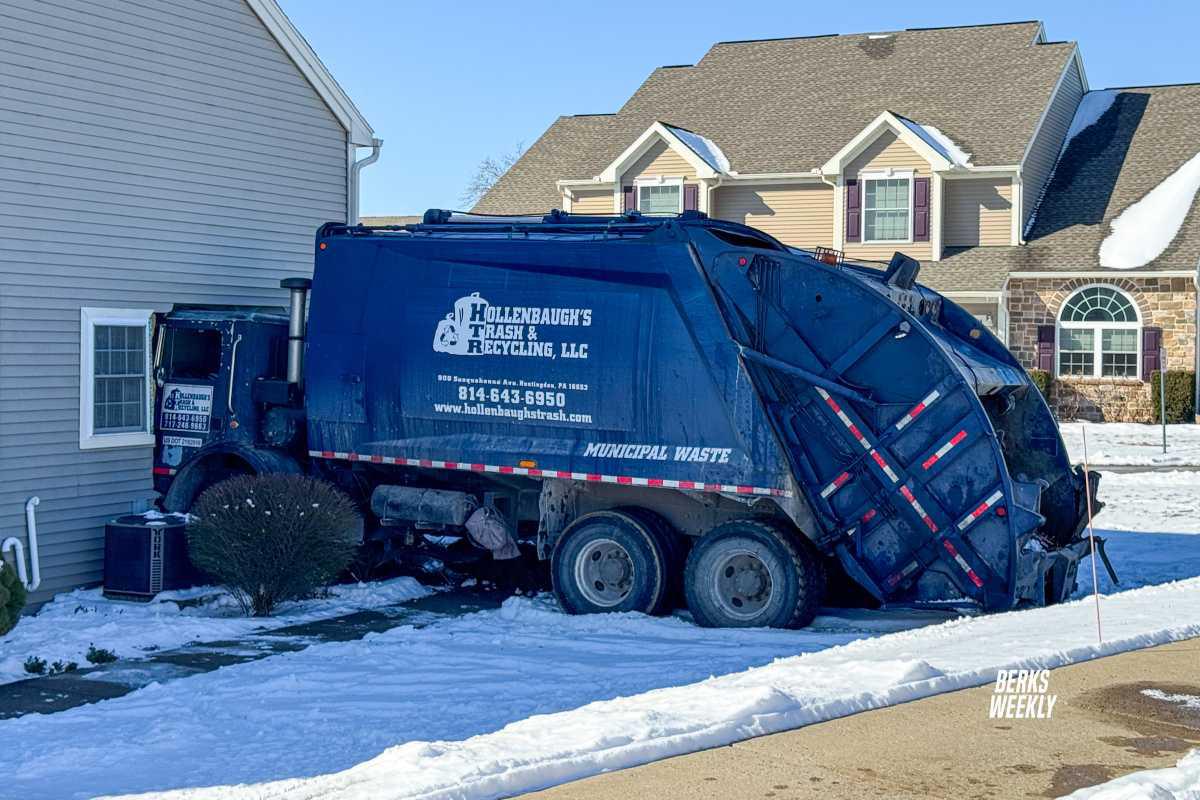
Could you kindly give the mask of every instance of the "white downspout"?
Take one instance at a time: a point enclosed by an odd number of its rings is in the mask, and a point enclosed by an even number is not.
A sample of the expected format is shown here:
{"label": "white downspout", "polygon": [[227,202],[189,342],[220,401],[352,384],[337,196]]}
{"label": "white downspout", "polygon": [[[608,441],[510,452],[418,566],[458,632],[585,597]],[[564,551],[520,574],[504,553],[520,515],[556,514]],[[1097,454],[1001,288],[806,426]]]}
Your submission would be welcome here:
{"label": "white downspout", "polygon": [[0,544],[0,553],[12,551],[20,580],[28,591],[35,591],[41,584],[40,563],[40,555],[38,546],[35,509],[40,503],[40,499],[36,496],[32,496],[25,502],[26,530],[30,554],[30,566],[32,573],[32,581],[27,572],[22,542],[15,537],[9,537]]}
{"label": "white downspout", "polygon": [[359,223],[359,195],[360,173],[363,168],[372,164],[378,160],[383,142],[380,138],[372,138],[371,153],[364,158],[351,163],[348,191],[349,196],[348,224],[355,225]]}

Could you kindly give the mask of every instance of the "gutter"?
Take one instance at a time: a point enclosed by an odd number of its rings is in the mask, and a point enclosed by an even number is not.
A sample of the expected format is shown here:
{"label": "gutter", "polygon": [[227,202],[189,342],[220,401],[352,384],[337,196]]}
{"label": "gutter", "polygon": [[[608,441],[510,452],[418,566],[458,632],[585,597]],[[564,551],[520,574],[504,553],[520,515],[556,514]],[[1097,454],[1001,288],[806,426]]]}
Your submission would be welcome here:
{"label": "gutter", "polygon": [[[378,160],[383,143],[383,139],[371,138],[371,153],[364,158],[351,162],[348,183],[348,224],[355,225],[360,223],[359,206],[360,172],[363,168],[372,164]],[[350,145],[352,159],[355,145]]]}

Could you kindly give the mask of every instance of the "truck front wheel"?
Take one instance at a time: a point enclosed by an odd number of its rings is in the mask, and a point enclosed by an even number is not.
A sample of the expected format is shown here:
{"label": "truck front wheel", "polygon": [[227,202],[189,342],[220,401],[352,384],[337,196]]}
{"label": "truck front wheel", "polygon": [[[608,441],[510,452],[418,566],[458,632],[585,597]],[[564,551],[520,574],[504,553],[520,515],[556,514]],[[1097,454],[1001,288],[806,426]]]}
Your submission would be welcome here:
{"label": "truck front wheel", "polygon": [[684,578],[684,586],[687,603],[697,623],[709,627],[759,627],[800,628],[810,623],[818,610],[824,591],[824,568],[807,542],[771,523],[754,520],[736,520],[721,525],[706,534],[697,542],[688,558]]}
{"label": "truck front wheel", "polygon": [[552,553],[551,570],[554,591],[563,609],[574,614],[635,611],[655,615],[664,611],[669,594],[668,555],[655,532],[642,520],[633,515],[617,511],[603,511],[584,515],[573,522],[561,535]]}

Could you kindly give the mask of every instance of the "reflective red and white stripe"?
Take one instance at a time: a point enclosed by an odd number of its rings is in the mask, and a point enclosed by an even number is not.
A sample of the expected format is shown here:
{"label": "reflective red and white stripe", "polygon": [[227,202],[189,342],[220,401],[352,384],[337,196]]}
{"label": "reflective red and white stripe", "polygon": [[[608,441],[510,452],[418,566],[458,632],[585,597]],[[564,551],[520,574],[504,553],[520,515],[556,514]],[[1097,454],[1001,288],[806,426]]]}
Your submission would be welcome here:
{"label": "reflective red and white stripe", "polygon": [[860,520],[861,524],[865,524],[871,521],[877,514],[877,511],[874,507],[863,514]]}
{"label": "reflective red and white stripe", "polygon": [[843,472],[837,477],[821,491],[821,498],[827,498],[848,482],[850,475],[848,472]]}
{"label": "reflective red and white stripe", "polygon": [[309,457],[403,466],[531,476],[617,484],[740,494],[789,497],[793,494],[787,489],[656,478],[624,476],[554,470],[428,459],[421,459],[330,451],[309,451]]}
{"label": "reflective red and white stripe", "polygon": [[925,470],[930,469],[933,465],[950,451],[954,447],[966,438],[967,434],[965,430],[960,430],[947,442],[940,447],[929,457],[924,461],[922,465]]}
{"label": "reflective red and white stripe", "polygon": [[900,419],[895,424],[896,431],[902,430],[941,396],[938,390],[933,390]]}
{"label": "reflective red and white stripe", "polygon": [[815,387],[817,391],[827,404],[835,413],[855,438],[865,450],[871,450],[871,444],[856,425],[843,410],[840,405],[827,391],[820,387]]}
{"label": "reflective red and white stripe", "polygon": [[957,524],[958,530],[964,530],[972,524],[993,506],[1003,498],[1003,491],[997,490],[982,502],[971,512]]}
{"label": "reflective red and white stripe", "polygon": [[893,588],[909,575],[918,569],[920,565],[919,561],[914,560],[907,565],[901,570],[893,574],[887,578],[887,583],[889,588]]}
{"label": "reflective red and white stripe", "polygon": [[942,540],[943,546],[953,559],[963,570],[974,585],[978,588],[983,588],[983,581],[958,551],[956,547],[948,540]]}
{"label": "reflective red and white stripe", "polygon": [[907,486],[900,486],[900,492],[913,508],[931,531],[936,533],[939,530],[936,524]]}
{"label": "reflective red and white stripe", "polygon": [[870,455],[875,462],[890,480],[893,483],[899,483],[899,478],[895,472],[883,457],[877,450],[871,450]]}

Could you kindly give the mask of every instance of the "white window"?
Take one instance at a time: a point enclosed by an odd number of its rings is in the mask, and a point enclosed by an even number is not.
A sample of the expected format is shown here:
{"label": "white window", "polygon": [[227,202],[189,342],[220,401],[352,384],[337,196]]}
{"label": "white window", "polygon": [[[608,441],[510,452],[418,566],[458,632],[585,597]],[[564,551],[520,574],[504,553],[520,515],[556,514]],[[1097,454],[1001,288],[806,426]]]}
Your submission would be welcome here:
{"label": "white window", "polygon": [[667,179],[660,182],[637,184],[638,198],[638,210],[647,215],[675,215],[681,213],[683,209],[683,191],[682,180],[675,180]]}
{"label": "white window", "polygon": [[85,308],[81,308],[80,398],[80,447],[84,449],[152,445],[154,440],[151,427],[150,320],[153,312],[148,309]]}
{"label": "white window", "polygon": [[897,178],[863,178],[862,237],[864,243],[877,242],[905,242],[911,240],[911,194],[912,179],[907,177]]}
{"label": "white window", "polygon": [[1071,296],[1063,306],[1058,319],[1058,375],[1065,377],[1106,377],[1136,379],[1140,374],[1140,322],[1135,304],[1121,290],[1106,286],[1092,286],[1081,289]]}

